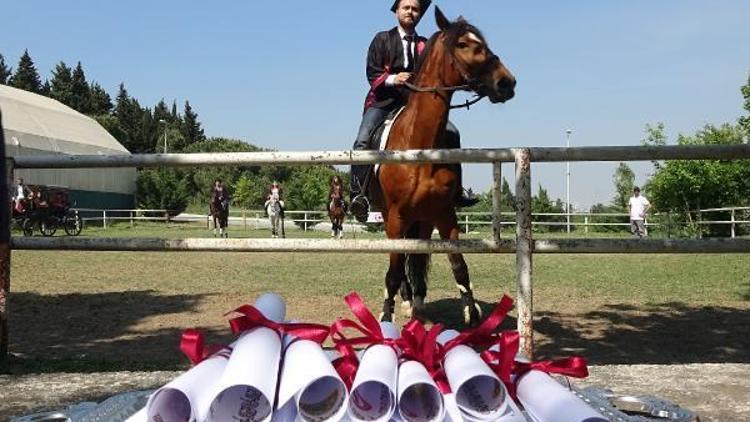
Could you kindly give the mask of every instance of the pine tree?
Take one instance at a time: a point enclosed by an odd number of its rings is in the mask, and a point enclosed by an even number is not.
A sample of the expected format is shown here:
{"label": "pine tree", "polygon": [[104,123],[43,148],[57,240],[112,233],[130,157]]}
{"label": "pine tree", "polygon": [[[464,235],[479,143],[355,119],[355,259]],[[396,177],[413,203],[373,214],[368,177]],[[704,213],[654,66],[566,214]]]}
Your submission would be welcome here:
{"label": "pine tree", "polygon": [[11,78],[9,84],[14,87],[36,93],[40,93],[42,89],[42,83],[38,72],[27,50],[25,50],[19,61],[18,67],[15,74]]}
{"label": "pine tree", "polygon": [[63,61],[60,61],[52,72],[52,76],[50,94],[51,98],[58,100],[62,103],[70,106],[71,104],[72,90],[71,92],[72,83],[71,68],[66,65]]}
{"label": "pine tree", "polygon": [[135,127],[134,122],[134,118],[131,101],[128,93],[123,83],[120,83],[119,90],[114,111],[114,115],[117,119],[118,125],[126,134],[125,139],[120,139],[120,141],[130,152],[134,152],[134,145],[131,144],[131,136]]}
{"label": "pine tree", "polygon": [[2,54],[0,54],[0,84],[7,84],[9,78],[12,74],[12,69],[7,66],[5,62],[4,58]]}
{"label": "pine tree", "polygon": [[171,122],[172,119],[170,113],[169,109],[166,103],[163,98],[157,103],[154,109],[153,116],[155,121],[160,122],[158,121],[163,120],[166,122]]}
{"label": "pine tree", "polygon": [[46,79],[40,90],[40,94],[46,96],[46,97],[50,97],[51,93],[51,88],[50,81]]}
{"label": "pine tree", "polygon": [[90,113],[90,88],[85,78],[85,74],[79,61],[72,73],[71,94],[72,92],[71,107],[80,112],[86,114]]}
{"label": "pine tree", "polygon": [[90,92],[90,114],[95,115],[106,115],[112,110],[113,106],[110,96],[98,83],[92,81]]}
{"label": "pine tree", "polygon": [[178,115],[177,111],[176,100],[174,100],[172,105],[172,109],[171,113],[172,117],[172,121],[174,121],[178,120]]}
{"label": "pine tree", "polygon": [[194,112],[188,101],[186,101],[184,111],[182,129],[182,133],[188,145],[204,140],[205,138],[204,132],[200,124],[197,119],[198,113]]}

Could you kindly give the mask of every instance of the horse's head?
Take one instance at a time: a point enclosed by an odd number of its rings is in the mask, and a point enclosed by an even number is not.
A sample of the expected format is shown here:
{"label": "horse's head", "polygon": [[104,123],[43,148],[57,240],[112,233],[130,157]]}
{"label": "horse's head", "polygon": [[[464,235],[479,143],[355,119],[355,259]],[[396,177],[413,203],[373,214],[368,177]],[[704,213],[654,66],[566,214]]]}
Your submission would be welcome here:
{"label": "horse's head", "polygon": [[479,30],[460,17],[454,22],[450,22],[437,6],[435,10],[437,26],[441,31],[440,36],[448,54],[453,58],[450,68],[460,79],[461,83],[467,84],[478,94],[488,97],[492,103],[504,102],[512,98],[515,94],[516,79],[495,54],[490,49],[486,41]]}

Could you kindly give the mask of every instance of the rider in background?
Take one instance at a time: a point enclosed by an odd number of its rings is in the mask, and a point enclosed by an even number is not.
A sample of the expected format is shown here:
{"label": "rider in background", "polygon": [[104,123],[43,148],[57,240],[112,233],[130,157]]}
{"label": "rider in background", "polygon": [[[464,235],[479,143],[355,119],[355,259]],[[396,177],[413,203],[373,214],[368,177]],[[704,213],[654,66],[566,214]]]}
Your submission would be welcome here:
{"label": "rider in background", "polygon": [[333,211],[335,205],[335,201],[340,200],[342,201],[342,206],[346,212],[347,205],[345,201],[343,200],[344,196],[344,191],[341,179],[338,175],[334,175],[331,180],[330,184],[329,193],[329,211]]}
{"label": "rider in background", "polygon": [[282,215],[284,211],[285,205],[283,199],[283,191],[277,181],[274,181],[271,186],[268,193],[266,203],[265,201],[264,207],[267,207],[271,201],[278,201],[281,208]]}
{"label": "rider in background", "polygon": [[[376,128],[382,124],[390,113],[406,105],[409,93],[404,83],[413,82],[416,62],[425,47],[426,39],[416,34],[416,28],[424,14],[431,4],[431,0],[395,0],[390,10],[396,15],[397,26],[389,30],[377,33],[371,43],[368,51],[366,73],[370,88],[365,101],[365,107],[360,127],[353,147],[354,151],[368,149],[369,140]],[[365,197],[367,192],[362,192],[371,165],[351,165],[351,212],[359,222],[366,221],[370,205]],[[446,127],[447,148],[460,148],[460,136],[456,127],[449,120]],[[458,197],[455,204],[459,207],[467,207],[476,204],[479,200],[464,196],[461,181],[461,166],[457,165],[457,173],[459,182]]]}

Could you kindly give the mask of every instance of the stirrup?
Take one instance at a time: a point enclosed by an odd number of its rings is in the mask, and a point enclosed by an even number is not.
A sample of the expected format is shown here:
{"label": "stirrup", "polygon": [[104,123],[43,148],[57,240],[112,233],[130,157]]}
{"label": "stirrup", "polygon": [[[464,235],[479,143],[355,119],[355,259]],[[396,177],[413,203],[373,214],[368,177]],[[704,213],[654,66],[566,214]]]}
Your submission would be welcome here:
{"label": "stirrup", "polygon": [[349,208],[351,213],[359,223],[366,223],[369,215],[369,211],[370,207],[369,201],[366,196],[360,194],[354,198],[353,198]]}

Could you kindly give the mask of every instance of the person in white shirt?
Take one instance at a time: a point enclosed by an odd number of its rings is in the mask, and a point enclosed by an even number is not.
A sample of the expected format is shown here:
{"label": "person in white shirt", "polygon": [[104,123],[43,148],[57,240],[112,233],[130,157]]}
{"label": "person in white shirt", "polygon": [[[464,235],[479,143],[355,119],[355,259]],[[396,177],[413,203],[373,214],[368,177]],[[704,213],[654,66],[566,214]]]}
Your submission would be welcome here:
{"label": "person in white shirt", "polygon": [[633,196],[629,199],[628,208],[631,226],[631,231],[634,236],[641,238],[646,236],[645,223],[645,218],[648,211],[651,207],[650,202],[645,197],[640,194],[640,188],[636,186],[633,190]]}

